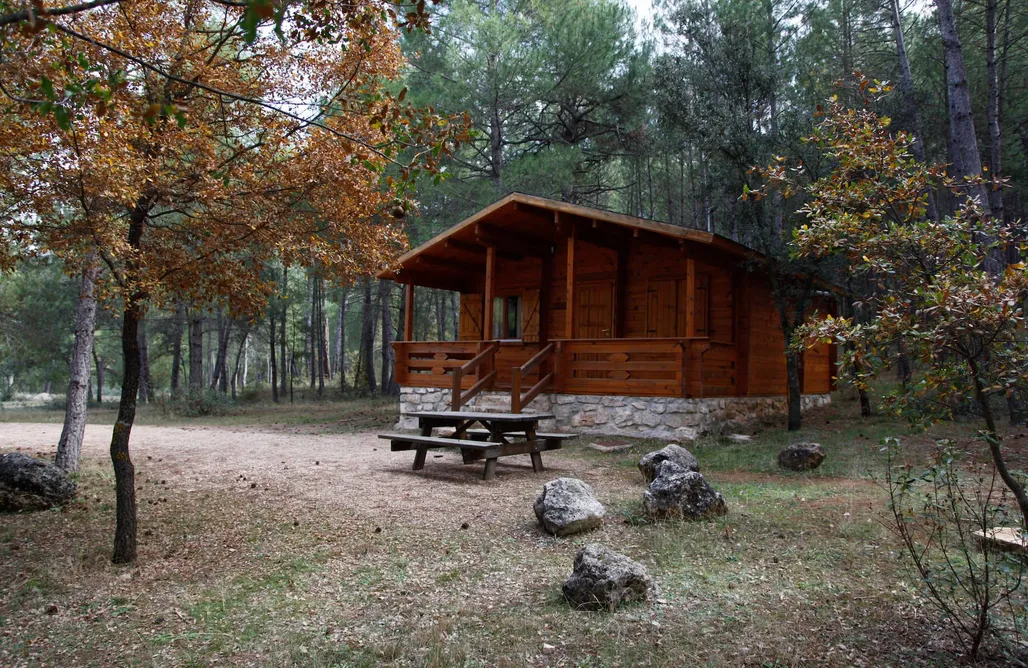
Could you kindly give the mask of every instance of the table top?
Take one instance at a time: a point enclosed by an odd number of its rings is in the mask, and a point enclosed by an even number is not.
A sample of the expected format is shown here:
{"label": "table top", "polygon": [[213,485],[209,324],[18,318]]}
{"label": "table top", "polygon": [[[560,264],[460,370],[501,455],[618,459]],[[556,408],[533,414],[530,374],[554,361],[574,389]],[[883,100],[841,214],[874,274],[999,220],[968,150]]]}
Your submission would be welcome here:
{"label": "table top", "polygon": [[496,422],[515,422],[522,423],[530,421],[537,421],[548,419],[553,419],[554,415],[546,413],[503,413],[481,412],[451,411],[426,411],[408,413],[404,414],[409,417],[421,418],[444,419],[452,420],[456,422],[468,420]]}

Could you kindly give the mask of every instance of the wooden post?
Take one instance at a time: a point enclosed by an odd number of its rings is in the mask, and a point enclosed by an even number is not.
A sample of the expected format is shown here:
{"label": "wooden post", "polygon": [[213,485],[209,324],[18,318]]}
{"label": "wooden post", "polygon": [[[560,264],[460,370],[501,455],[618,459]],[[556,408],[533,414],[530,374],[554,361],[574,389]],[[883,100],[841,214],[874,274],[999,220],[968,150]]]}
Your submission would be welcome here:
{"label": "wooden post", "polygon": [[695,289],[696,285],[695,274],[695,261],[690,258],[686,260],[686,337],[690,338],[695,337],[696,333],[695,310]]}
{"label": "wooden post", "polygon": [[[576,236],[574,223],[572,223],[568,232],[567,245],[566,301],[565,328],[565,339],[571,339],[575,338],[575,332],[574,327],[575,323],[574,314],[575,309],[574,300],[575,274],[575,245]],[[555,213],[555,217],[560,215]]]}
{"label": "wooden post", "polygon": [[483,329],[483,340],[492,340],[493,336],[493,309],[496,255],[496,251],[495,246],[488,246],[486,256],[486,268],[484,298]]}
{"label": "wooden post", "polygon": [[413,341],[414,311],[414,283],[409,283],[406,290],[404,307],[405,311],[404,328],[403,336],[405,341]]}

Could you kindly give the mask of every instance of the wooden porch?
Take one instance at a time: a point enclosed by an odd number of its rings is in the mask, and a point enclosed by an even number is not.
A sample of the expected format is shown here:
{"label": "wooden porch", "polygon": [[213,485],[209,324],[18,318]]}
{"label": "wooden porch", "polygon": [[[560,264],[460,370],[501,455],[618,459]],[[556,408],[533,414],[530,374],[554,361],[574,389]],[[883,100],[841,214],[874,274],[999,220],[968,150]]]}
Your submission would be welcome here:
{"label": "wooden porch", "polygon": [[555,340],[546,344],[515,341],[454,342],[450,341],[414,342],[394,342],[396,382],[401,386],[442,388],[451,392],[451,409],[458,410],[483,390],[509,391],[511,412],[517,413],[542,392],[554,393],[659,397],[714,397],[737,396],[737,354],[735,344],[719,344],[704,338]]}

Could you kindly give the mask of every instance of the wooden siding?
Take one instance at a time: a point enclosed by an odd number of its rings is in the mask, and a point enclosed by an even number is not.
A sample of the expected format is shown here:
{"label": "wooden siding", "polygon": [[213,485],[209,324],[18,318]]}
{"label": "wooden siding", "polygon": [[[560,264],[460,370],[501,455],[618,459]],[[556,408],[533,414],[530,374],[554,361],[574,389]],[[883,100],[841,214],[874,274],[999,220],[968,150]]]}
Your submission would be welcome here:
{"label": "wooden siding", "polygon": [[[496,355],[497,388],[509,388],[512,367],[521,365],[550,340],[563,345],[556,364],[559,391],[588,394],[639,394],[653,396],[770,396],[787,394],[785,344],[775,303],[766,280],[739,267],[737,259],[692,242],[664,243],[652,236],[604,239],[603,231],[580,220],[560,219],[562,235],[535,257],[497,246],[493,293],[498,297],[518,295],[522,296],[522,341],[503,343]],[[416,384],[446,387],[449,364],[467,357],[466,351],[447,350],[443,365],[431,365],[432,358],[419,349],[406,351],[412,361],[401,374]],[[803,393],[831,392],[835,351],[825,344],[804,354]],[[462,294],[459,334],[462,341],[482,340],[483,292]],[[569,246],[573,249],[574,281],[568,281]],[[831,311],[829,301],[818,305],[822,311]],[[530,385],[539,376],[537,371],[524,382]],[[403,366],[398,349],[397,368]]]}

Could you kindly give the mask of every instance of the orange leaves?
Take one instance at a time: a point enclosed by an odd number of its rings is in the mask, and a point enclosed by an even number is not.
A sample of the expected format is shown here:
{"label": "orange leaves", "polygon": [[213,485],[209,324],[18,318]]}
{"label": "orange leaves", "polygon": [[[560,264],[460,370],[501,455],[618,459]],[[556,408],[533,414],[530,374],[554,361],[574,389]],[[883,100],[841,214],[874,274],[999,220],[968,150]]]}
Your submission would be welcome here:
{"label": "orange leaves", "polygon": [[[52,97],[74,111],[70,132],[59,132],[53,114],[41,115],[26,107],[0,118],[0,201],[13,214],[7,236],[0,236],[0,258],[42,247],[74,264],[90,248],[98,248],[113,266],[122,295],[141,289],[158,300],[173,294],[203,300],[228,296],[236,305],[260,304],[266,291],[259,270],[274,257],[293,264],[318,264],[325,273],[345,279],[382,268],[406,243],[400,222],[410,208],[404,194],[411,177],[438,174],[438,161],[467,133],[467,121],[409,107],[404,88],[394,98],[384,88],[400,71],[401,57],[394,32],[370,3],[340,5],[303,25],[285,26],[286,42],[260,31],[244,49],[245,36],[236,23],[219,21],[224,6],[203,1],[191,3],[125,3],[119,12],[97,12],[77,19],[77,30],[141,59],[173,69],[176,81],[87,43],[50,39],[22,43],[0,63],[0,77],[18,89]],[[146,225],[138,249],[127,242],[127,219],[142,212]],[[280,3],[254,3],[261,21]],[[413,150],[414,159],[399,164],[401,148]],[[191,84],[190,80],[227,92],[223,95]],[[368,47],[339,49],[340,44]]]}

